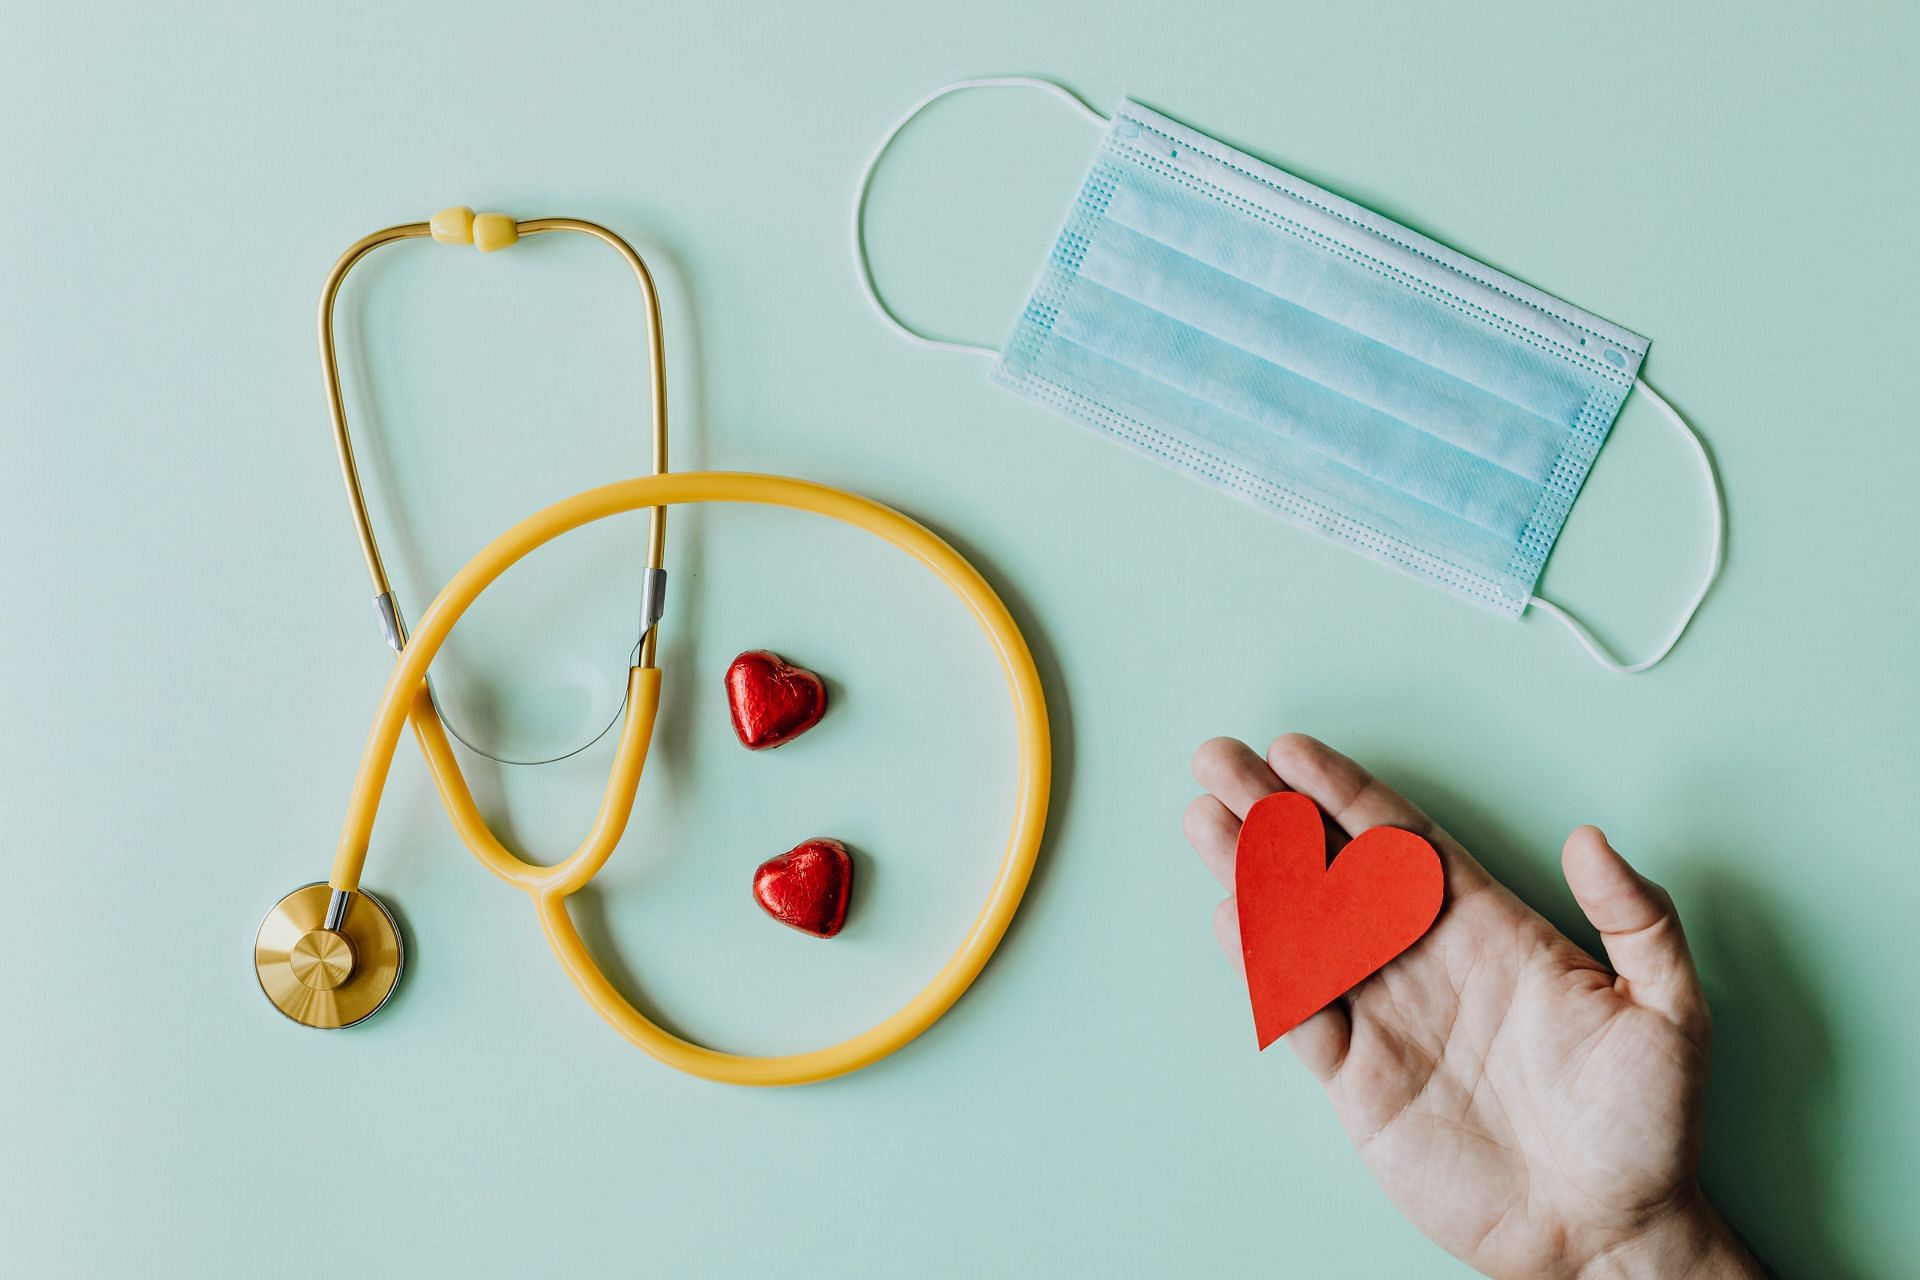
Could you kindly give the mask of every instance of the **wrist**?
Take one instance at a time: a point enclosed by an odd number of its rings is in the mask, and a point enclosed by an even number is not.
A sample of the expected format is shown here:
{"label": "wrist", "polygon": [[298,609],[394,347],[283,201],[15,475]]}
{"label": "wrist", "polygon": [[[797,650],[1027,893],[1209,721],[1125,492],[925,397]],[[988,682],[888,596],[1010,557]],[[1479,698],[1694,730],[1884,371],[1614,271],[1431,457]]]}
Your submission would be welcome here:
{"label": "wrist", "polygon": [[1594,1252],[1573,1274],[1580,1280],[1766,1280],[1768,1273],[1696,1186],[1684,1200],[1668,1208],[1618,1240]]}

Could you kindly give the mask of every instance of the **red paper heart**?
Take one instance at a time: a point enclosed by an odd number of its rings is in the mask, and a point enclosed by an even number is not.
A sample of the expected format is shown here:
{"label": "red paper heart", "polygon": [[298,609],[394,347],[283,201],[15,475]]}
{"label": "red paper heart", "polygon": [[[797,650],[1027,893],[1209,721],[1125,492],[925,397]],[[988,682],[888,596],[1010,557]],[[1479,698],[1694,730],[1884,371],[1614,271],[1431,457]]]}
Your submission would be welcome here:
{"label": "red paper heart", "polygon": [[853,862],[845,846],[835,839],[818,838],[806,841],[789,852],[764,861],[754,873],[753,892],[757,903],[773,918],[793,928],[825,939],[837,935],[845,920],[852,884]]}
{"label": "red paper heart", "polygon": [[1425,839],[1399,828],[1375,827],[1357,836],[1328,864],[1322,819],[1316,803],[1299,793],[1279,792],[1264,797],[1249,809],[1237,842],[1235,881],[1242,947],[1259,1048],[1263,1049],[1392,960],[1419,939],[1436,919],[1444,898],[1444,873],[1437,853]]}
{"label": "red paper heart", "polygon": [[771,749],[793,739],[819,721],[826,707],[826,689],[819,676],[764,650],[750,650],[737,656],[726,671],[725,681],[734,728],[741,743],[752,750]]}

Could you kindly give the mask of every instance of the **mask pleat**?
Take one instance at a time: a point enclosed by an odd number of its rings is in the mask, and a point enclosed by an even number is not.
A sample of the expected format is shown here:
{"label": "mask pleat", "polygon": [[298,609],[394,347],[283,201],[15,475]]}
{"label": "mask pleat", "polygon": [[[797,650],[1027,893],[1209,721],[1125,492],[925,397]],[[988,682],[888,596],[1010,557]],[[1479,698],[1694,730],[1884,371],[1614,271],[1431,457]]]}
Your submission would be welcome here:
{"label": "mask pleat", "polygon": [[1104,221],[1148,237],[1269,294],[1446,373],[1566,430],[1581,410],[1591,384],[1559,360],[1444,303],[1424,298],[1410,307],[1409,289],[1365,263],[1309,242],[1246,213],[1193,196],[1161,174],[1128,165],[1107,209]]}
{"label": "mask pleat", "polygon": [[1187,414],[1225,413],[1279,435],[1403,493],[1511,540],[1519,536],[1537,498],[1538,484],[1248,352],[1083,278],[1054,326],[1055,335],[1165,382],[1188,398]]}
{"label": "mask pleat", "polygon": [[1196,396],[1192,388],[1160,379],[1134,359],[1116,360],[1073,338],[1092,336],[1073,324],[1063,330],[1057,326],[1046,351],[1047,372],[1066,390],[1093,398],[1175,437],[1206,457],[1258,476],[1285,476],[1283,488],[1320,504],[1344,511],[1386,534],[1435,548],[1491,577],[1498,576],[1513,548],[1513,534],[1495,531],[1451,509],[1381,485],[1369,472],[1350,465],[1327,450],[1310,446],[1291,430],[1274,429],[1271,417],[1257,423]]}
{"label": "mask pleat", "polygon": [[1313,382],[1538,484],[1550,474],[1568,428],[1386,345],[1111,222],[1088,247],[1079,275]]}

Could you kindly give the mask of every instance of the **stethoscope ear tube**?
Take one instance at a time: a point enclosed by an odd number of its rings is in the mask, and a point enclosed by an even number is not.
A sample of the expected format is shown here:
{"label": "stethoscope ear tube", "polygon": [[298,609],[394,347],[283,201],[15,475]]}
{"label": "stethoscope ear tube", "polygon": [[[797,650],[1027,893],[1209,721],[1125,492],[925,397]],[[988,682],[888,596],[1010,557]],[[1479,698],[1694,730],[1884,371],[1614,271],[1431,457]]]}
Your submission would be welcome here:
{"label": "stethoscope ear tube", "polygon": [[[318,330],[323,378],[337,458],[357,537],[373,590],[373,603],[383,642],[397,652],[407,643],[407,630],[400,604],[388,578],[358,472],[343,396],[333,321],[341,288],[349,272],[375,249],[406,240],[429,238],[444,244],[472,244],[487,253],[533,235],[568,232],[588,235],[612,247],[631,270],[639,287],[644,308],[648,375],[651,475],[665,474],[668,468],[668,434],[663,329],[657,289],[644,260],[625,239],[599,224],[573,218],[548,218],[516,221],[502,214],[477,214],[463,206],[443,210],[428,221],[394,225],[362,238],[341,255],[329,272],[319,303]],[[652,665],[664,598],[665,511],[650,511],[635,664]],[[550,764],[577,754],[605,736],[621,713],[617,711],[592,738],[556,755],[537,759],[512,758],[485,746],[447,722],[448,730],[475,752],[504,765]],[[446,722],[445,709],[436,700],[435,712]]]}

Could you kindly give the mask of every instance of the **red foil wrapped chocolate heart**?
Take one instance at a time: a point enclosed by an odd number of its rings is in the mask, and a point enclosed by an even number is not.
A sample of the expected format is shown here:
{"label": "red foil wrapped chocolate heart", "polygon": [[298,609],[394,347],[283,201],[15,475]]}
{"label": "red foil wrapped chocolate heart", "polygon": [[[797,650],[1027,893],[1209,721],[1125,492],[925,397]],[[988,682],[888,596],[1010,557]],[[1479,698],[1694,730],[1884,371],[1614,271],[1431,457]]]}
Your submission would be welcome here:
{"label": "red foil wrapped chocolate heart", "polygon": [[754,875],[753,892],[756,902],[774,919],[800,931],[822,938],[833,938],[843,926],[851,893],[853,862],[842,842],[827,838],[814,838],[760,864]]}
{"label": "red foil wrapped chocolate heart", "polygon": [[826,689],[820,677],[766,650],[750,650],[737,656],[726,671],[725,682],[733,725],[740,742],[751,750],[771,749],[790,741],[817,723],[826,708]]}

